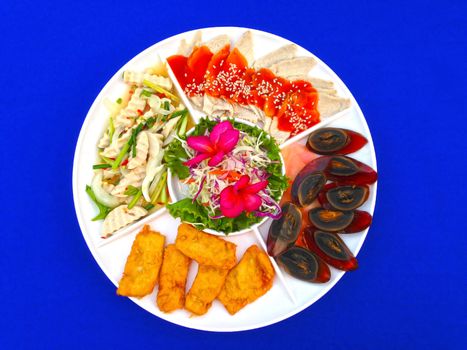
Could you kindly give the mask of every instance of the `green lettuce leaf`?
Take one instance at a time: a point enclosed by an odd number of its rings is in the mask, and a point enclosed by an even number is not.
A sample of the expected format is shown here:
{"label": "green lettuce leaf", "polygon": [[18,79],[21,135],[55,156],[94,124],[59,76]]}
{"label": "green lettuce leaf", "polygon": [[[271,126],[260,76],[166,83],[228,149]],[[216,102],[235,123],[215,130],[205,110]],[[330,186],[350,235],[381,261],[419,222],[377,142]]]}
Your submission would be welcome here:
{"label": "green lettuce leaf", "polygon": [[186,198],[172,204],[167,205],[168,212],[174,217],[178,217],[183,221],[191,223],[200,229],[209,228],[227,234],[251,227],[253,225],[259,222],[262,218],[251,215],[247,215],[243,213],[239,216],[235,218],[230,218],[210,219],[208,210],[197,202],[192,202],[191,198]]}
{"label": "green lettuce leaf", "polygon": [[182,146],[181,142],[175,138],[168,146],[165,151],[164,155],[164,159],[167,164],[168,168],[170,168],[172,172],[178,176],[178,178],[182,180],[186,178],[190,175],[189,168],[182,164],[188,159],[188,155]]}

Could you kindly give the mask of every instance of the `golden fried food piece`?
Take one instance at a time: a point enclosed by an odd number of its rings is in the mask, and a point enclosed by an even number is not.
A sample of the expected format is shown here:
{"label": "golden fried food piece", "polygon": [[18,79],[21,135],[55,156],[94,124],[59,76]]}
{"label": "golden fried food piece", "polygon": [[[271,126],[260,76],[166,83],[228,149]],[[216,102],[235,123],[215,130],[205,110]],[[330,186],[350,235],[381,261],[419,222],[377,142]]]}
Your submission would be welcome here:
{"label": "golden fried food piece", "polygon": [[251,245],[247,250],[236,267],[231,270],[227,276],[225,283],[218,297],[221,302],[226,308],[230,314],[234,314],[248,304],[254,301],[266,293],[272,286],[275,273],[272,265],[267,254],[255,245]]}
{"label": "golden fried food piece", "polygon": [[149,226],[145,225],[140,233],[138,233],[134,241],[129,255],[126,262],[122,278],[120,281],[117,291],[117,295],[136,297],[142,297],[152,292],[157,282],[160,268],[161,266],[165,240],[165,236],[151,230]]}
{"label": "golden fried food piece", "polygon": [[236,245],[216,236],[203,232],[188,224],[182,223],[178,229],[178,234],[176,240],[176,247],[184,254],[202,265],[210,266],[225,269],[231,269],[236,263]]}
{"label": "golden fried food piece", "polygon": [[157,296],[157,304],[160,310],[164,312],[171,312],[177,309],[183,308],[185,301],[185,289],[189,266],[191,260],[179,251],[174,244],[169,244],[164,251],[164,256],[159,279],[159,288]]}
{"label": "golden fried food piece", "polygon": [[213,301],[219,294],[223,286],[229,270],[227,269],[221,269],[214,267],[202,265],[199,265],[198,272],[191,288],[186,296],[185,309],[186,309],[196,315],[202,315],[206,313],[211,306]]}

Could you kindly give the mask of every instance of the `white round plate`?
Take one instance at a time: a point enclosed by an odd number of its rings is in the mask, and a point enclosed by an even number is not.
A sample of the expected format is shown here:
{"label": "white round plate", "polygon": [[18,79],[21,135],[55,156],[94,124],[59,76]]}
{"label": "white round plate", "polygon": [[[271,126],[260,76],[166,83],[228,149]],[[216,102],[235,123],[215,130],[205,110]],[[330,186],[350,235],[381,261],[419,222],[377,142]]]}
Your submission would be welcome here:
{"label": "white round plate", "polygon": [[[107,124],[108,113],[103,104],[104,97],[114,101],[125,93],[127,87],[120,79],[124,70],[143,70],[160,60],[159,55],[164,59],[177,51],[180,40],[184,38],[191,39],[196,31],[191,31],[171,37],[158,43],[143,51],[127,63],[112,77],[99,94],[91,107],[83,124],[76,147],[73,171],[73,191],[76,213],[85,241],[98,264],[111,281],[117,286],[133,241],[141,226],[146,223],[166,236],[167,243],[174,242],[180,221],[171,217],[164,209],[143,219],[120,232],[116,237],[104,241],[100,238],[101,222],[90,221],[96,214],[96,209],[85,192],[85,184],[90,184],[93,174],[92,166],[97,158],[96,145]],[[269,292],[233,316],[216,300],[207,314],[200,317],[191,317],[186,310],[178,310],[169,314],[162,313],[156,305],[157,286],[151,295],[139,299],[131,299],[137,304],[154,315],[173,323],[191,328],[210,331],[238,331],[259,328],[281,321],[307,308],[330,290],[345,273],[331,267],[331,280],[324,284],[307,283],[293,278],[282,270],[283,279],[276,276],[273,286]],[[350,156],[367,164],[376,170],[376,159],[372,139],[362,111],[348,89],[335,73],[324,63],[305,49],[299,48],[298,55],[314,56],[318,63],[312,70],[311,75],[333,81],[340,96],[351,98],[351,107],[345,111],[320,123],[317,128],[325,125],[348,128],[361,133],[370,141],[365,147]],[[253,29],[255,57],[259,57],[281,46],[292,42],[275,35]],[[257,240],[266,237],[270,219],[256,231],[225,238],[237,244],[237,257],[240,259],[247,247],[254,243],[264,247],[264,243]],[[207,40],[219,34],[228,34],[234,42],[248,28],[228,27],[202,28],[203,40]],[[369,230],[343,237],[350,250],[357,255]],[[361,209],[373,214],[376,198],[376,183],[370,187],[370,197]],[[197,271],[196,263],[192,263],[187,282],[188,291]],[[121,297],[111,294],[108,298],[115,298],[117,303]],[[305,136],[297,142],[305,143]]]}

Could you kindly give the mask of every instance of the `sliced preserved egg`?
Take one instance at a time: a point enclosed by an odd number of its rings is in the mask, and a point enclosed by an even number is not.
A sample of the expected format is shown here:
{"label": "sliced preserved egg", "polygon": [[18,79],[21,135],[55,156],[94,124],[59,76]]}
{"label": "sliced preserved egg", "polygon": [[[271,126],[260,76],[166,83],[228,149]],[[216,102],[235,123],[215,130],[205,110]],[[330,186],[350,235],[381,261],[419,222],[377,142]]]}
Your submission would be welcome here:
{"label": "sliced preserved egg", "polygon": [[320,207],[309,210],[309,219],[313,226],[321,230],[332,232],[338,232],[344,230],[352,221],[354,217],[354,213],[351,211],[345,211],[326,209]]}
{"label": "sliced preserved egg", "polygon": [[324,186],[326,182],[326,177],[322,172],[318,171],[310,174],[304,178],[298,186],[298,190],[297,194],[298,202],[301,206],[306,206],[311,204],[316,198],[318,194]]}
{"label": "sliced preserved egg", "polygon": [[295,204],[289,202],[282,206],[282,217],[273,221],[269,229],[267,241],[267,247],[269,255],[274,257],[278,255],[294,244],[301,230],[302,222],[302,214]]}
{"label": "sliced preserved egg", "polygon": [[313,132],[309,137],[307,143],[307,147],[312,151],[318,154],[327,155],[331,154],[335,154],[342,149],[348,144],[350,140],[347,133],[344,129],[334,128],[322,128]]}
{"label": "sliced preserved egg", "polygon": [[326,199],[329,204],[334,208],[340,210],[346,211],[355,209],[362,205],[367,199],[369,195],[369,190],[367,186],[360,186],[349,185],[345,186],[340,186],[330,189],[326,193]]}
{"label": "sliced preserved egg", "polygon": [[301,247],[293,246],[277,257],[277,262],[292,276],[299,279],[311,282],[322,283],[329,281],[330,277],[330,272],[329,268],[323,260],[309,250]]}
{"label": "sliced preserved egg", "polygon": [[310,228],[305,229],[304,238],[306,245],[311,251],[315,253],[327,263],[339,269],[347,271],[354,270],[358,267],[358,262],[343,240],[335,233],[320,231],[310,227]]}

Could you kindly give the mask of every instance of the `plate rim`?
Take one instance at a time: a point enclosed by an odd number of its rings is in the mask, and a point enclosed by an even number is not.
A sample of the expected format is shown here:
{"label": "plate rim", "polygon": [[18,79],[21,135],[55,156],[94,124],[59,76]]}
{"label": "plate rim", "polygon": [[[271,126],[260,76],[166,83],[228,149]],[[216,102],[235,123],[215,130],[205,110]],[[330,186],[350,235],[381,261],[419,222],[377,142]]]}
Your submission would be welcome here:
{"label": "plate rim", "polygon": [[[340,83],[355,109],[365,131],[370,149],[370,157],[374,168],[377,172],[377,162],[373,139],[366,119],[358,103],[350,90],[340,77],[323,61],[313,53],[304,47],[288,39],[266,31],[253,28],[233,26],[214,26],[195,29],[176,34],[155,43],[138,53],[130,59],[116,71],[99,92],[89,109],[80,130],[74,153],[72,176],[73,202],[81,233],[89,250],[100,268],[112,283],[117,286],[110,276],[111,275],[97,252],[99,246],[94,244],[89,235],[84,233],[85,219],[79,205],[78,200],[81,194],[78,188],[78,166],[81,150],[86,132],[89,127],[91,116],[106,93],[114,79],[129,65],[139,57],[158,46],[163,46],[166,42],[187,36],[198,31],[214,31],[219,30],[220,34],[224,31],[242,31],[250,30],[255,33],[283,42],[293,43],[317,59],[318,63],[332,76],[332,80]],[[156,314],[144,307],[139,299],[129,298],[142,309],[170,323],[192,329],[213,332],[236,332],[256,329],[264,327],[280,322],[301,312],[319,300],[333,288],[345,274],[345,271],[338,270],[335,280],[325,286],[311,299],[302,305],[296,306],[289,312],[265,321],[246,326],[224,327],[197,325],[172,320],[169,314],[160,313]],[[372,189],[375,193],[370,203],[370,211],[374,214],[376,203],[378,182],[374,182]],[[362,234],[361,238],[355,250],[355,256],[357,256],[367,238],[369,227]]]}

